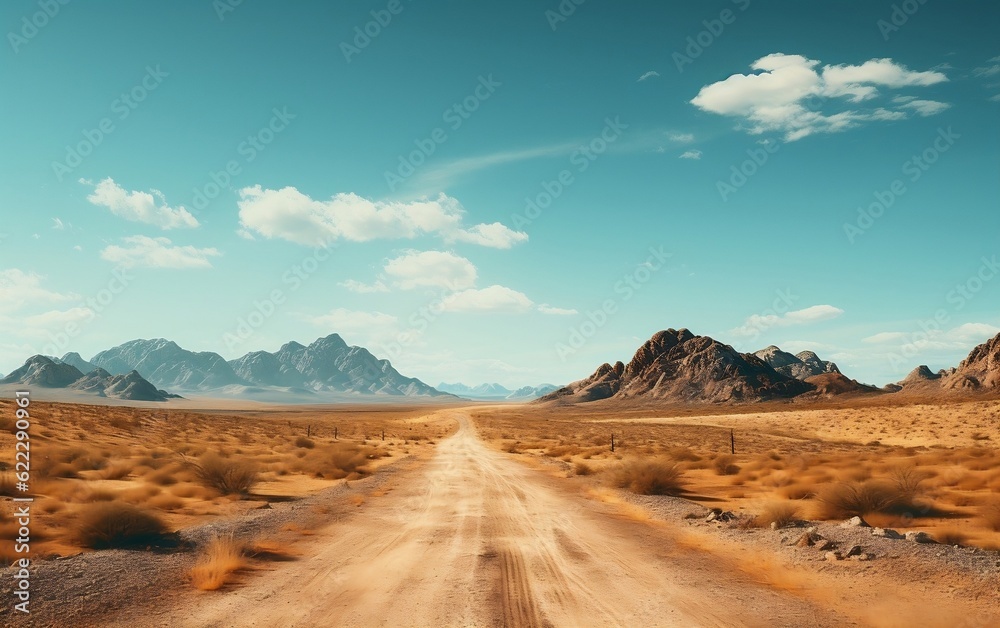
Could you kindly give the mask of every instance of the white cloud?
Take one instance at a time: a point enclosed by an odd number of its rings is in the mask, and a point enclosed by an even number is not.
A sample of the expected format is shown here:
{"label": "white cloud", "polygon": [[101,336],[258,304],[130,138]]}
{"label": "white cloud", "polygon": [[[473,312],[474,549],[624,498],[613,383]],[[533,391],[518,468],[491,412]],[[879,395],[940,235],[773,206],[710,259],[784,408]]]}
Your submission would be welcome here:
{"label": "white cloud", "polygon": [[[1000,63],[983,67],[978,67],[973,70],[973,75],[977,77],[988,77],[1000,74]],[[996,62],[999,58],[990,59],[990,62]]]}
{"label": "white cloud", "polygon": [[522,312],[530,310],[533,305],[532,301],[522,293],[500,285],[493,285],[482,289],[469,289],[453,293],[445,297],[441,303],[441,311],[454,312]]}
{"label": "white cloud", "polygon": [[578,311],[574,309],[559,308],[545,304],[539,304],[537,309],[540,313],[548,315],[560,315],[565,316],[578,314]]}
{"label": "white cloud", "polygon": [[72,227],[69,223],[64,223],[60,218],[56,217],[52,218],[53,224],[51,229],[59,230],[63,230],[68,227]]}
{"label": "white cloud", "polygon": [[271,191],[258,185],[240,190],[239,215],[242,230],[269,238],[278,238],[305,245],[318,245],[340,239],[363,242],[379,239],[410,239],[423,235],[438,235],[448,242],[461,241],[496,248],[508,248],[527,239],[527,234],[511,230],[499,223],[475,225],[465,229],[462,224],[466,212],[458,201],[443,194],[432,200],[427,199],[405,202],[386,202],[369,200],[352,193],[335,195],[327,201],[316,201],[291,186]]}
{"label": "white cloud", "polygon": [[397,317],[376,311],[372,312],[357,311],[340,308],[336,308],[328,313],[308,318],[308,321],[320,327],[336,331],[340,330],[369,332],[373,327],[381,328],[394,326],[398,321]]}
{"label": "white cloud", "polygon": [[855,104],[876,97],[879,87],[895,88],[932,85],[949,80],[940,72],[913,72],[889,59],[874,59],[857,66],[825,66],[821,72],[816,69],[820,62],[802,56],[776,53],[757,60],[750,67],[760,73],[733,75],[724,80],[703,87],[691,103],[704,111],[745,119],[751,134],[770,132],[782,133],[786,141],[793,141],[818,133],[837,133],[856,127],[865,122],[898,120],[906,117],[906,112],[878,107],[863,109],[848,109],[832,113],[823,113],[815,109],[819,106],[838,107],[842,97]]}
{"label": "white cloud", "polygon": [[49,329],[65,328],[67,324],[75,323],[79,324],[94,317],[94,313],[89,307],[75,307],[68,310],[54,310],[26,317],[23,320],[25,330],[31,335],[48,338]]}
{"label": "white cloud", "polygon": [[981,323],[967,323],[949,330],[946,335],[948,339],[957,342],[968,344],[979,344],[995,336],[1000,333],[1000,327],[989,324]]}
{"label": "white cloud", "polygon": [[507,249],[518,243],[528,241],[527,233],[514,231],[498,222],[490,224],[479,224],[468,229],[460,230],[448,234],[446,241],[452,242],[456,241],[469,243],[492,248]]}
{"label": "white cloud", "polygon": [[643,74],[638,78],[638,82],[646,81],[651,78],[658,77],[661,75],[655,71],[648,71]]}
{"label": "white cloud", "polygon": [[192,246],[174,246],[168,238],[152,238],[144,236],[130,236],[122,239],[126,246],[110,245],[101,251],[100,257],[105,260],[128,268],[137,267],[182,269],[211,267],[210,257],[222,255],[216,248],[199,249]]}
{"label": "white cloud", "polygon": [[695,149],[687,151],[680,155],[680,158],[683,159],[700,160],[704,153],[700,150]]}
{"label": "white cloud", "polygon": [[31,306],[63,302],[77,299],[80,297],[72,293],[59,293],[43,288],[41,284],[43,276],[30,272],[25,272],[16,268],[0,269],[0,311],[14,311],[26,306]]}
{"label": "white cloud", "polygon": [[756,314],[751,316],[739,327],[730,330],[731,334],[738,337],[756,338],[761,332],[773,328],[779,328],[811,324],[839,317],[845,312],[841,309],[830,305],[817,305],[802,309],[788,312],[782,315],[772,314],[760,315]]}
{"label": "white cloud", "polygon": [[901,105],[906,108],[912,109],[922,117],[928,117],[943,112],[952,106],[950,104],[937,101],[929,100],[914,99]]}
{"label": "white cloud", "polygon": [[365,284],[365,283],[353,280],[347,280],[337,284],[342,287],[343,287],[352,292],[364,294],[367,293],[383,293],[389,291],[388,287],[380,280],[375,281],[373,284]]}
{"label": "white cloud", "polygon": [[421,187],[438,190],[444,189],[460,177],[496,166],[539,158],[567,155],[580,147],[581,142],[564,142],[523,149],[508,150],[457,159],[437,165],[428,165],[418,172],[414,177]]}
{"label": "white cloud", "polygon": [[866,337],[862,339],[862,342],[870,344],[881,344],[898,342],[906,338],[906,334],[899,332],[882,332]]}
{"label": "white cloud", "polygon": [[428,288],[443,288],[449,290],[461,290],[473,287],[477,278],[477,268],[467,259],[449,252],[435,251],[410,251],[398,257],[388,260],[384,268],[385,273],[398,288],[405,289]]}
{"label": "white cloud", "polygon": [[680,143],[689,143],[695,141],[695,136],[690,133],[675,133],[669,135],[669,140]]}
{"label": "white cloud", "polygon": [[153,225],[165,230],[177,228],[192,228],[200,226],[198,222],[184,207],[173,208],[168,206],[162,193],[156,190],[149,192],[127,191],[108,177],[95,185],[91,182],[80,178],[80,183],[94,187],[93,192],[86,198],[90,203],[110,209],[112,213],[127,220]]}

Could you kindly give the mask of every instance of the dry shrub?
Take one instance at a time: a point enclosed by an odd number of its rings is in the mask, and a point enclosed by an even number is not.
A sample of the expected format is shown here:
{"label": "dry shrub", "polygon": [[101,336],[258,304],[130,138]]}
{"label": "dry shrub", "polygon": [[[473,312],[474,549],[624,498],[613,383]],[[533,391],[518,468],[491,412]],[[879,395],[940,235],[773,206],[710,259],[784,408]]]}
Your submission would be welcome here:
{"label": "dry shrub", "polygon": [[766,504],[760,515],[756,519],[756,523],[761,527],[768,527],[773,523],[777,524],[777,527],[783,528],[793,524],[798,521],[799,515],[799,509],[797,505],[787,501],[777,501]]}
{"label": "dry shrub", "polygon": [[116,463],[105,468],[100,475],[101,479],[112,480],[120,480],[125,478],[132,472],[132,466],[125,463]]}
{"label": "dry shrub", "polygon": [[204,486],[214,489],[225,495],[245,495],[255,486],[259,479],[258,472],[255,466],[249,462],[225,459],[215,453],[207,453],[196,463],[191,463],[197,477]]}
{"label": "dry shrub", "polygon": [[318,459],[315,468],[316,474],[327,479],[355,478],[366,473],[364,465],[368,462],[371,448],[339,442],[329,445]]}
{"label": "dry shrub", "polygon": [[217,590],[224,586],[234,573],[247,567],[247,562],[244,556],[245,545],[231,536],[213,538],[207,545],[190,572],[191,581],[197,589],[208,591]]}
{"label": "dry shrub", "polygon": [[825,487],[818,492],[817,499],[820,506],[820,517],[824,519],[845,519],[855,516],[863,516],[874,513],[887,514],[912,514],[920,510],[914,501],[916,495],[891,482],[880,480],[836,484]]}
{"label": "dry shrub", "polygon": [[993,497],[981,505],[979,509],[979,513],[987,527],[994,531],[1000,532],[1000,497]]}
{"label": "dry shrub", "polygon": [[683,474],[674,462],[658,460],[631,460],[624,463],[615,476],[615,484],[634,493],[644,495],[678,495],[683,489]]}
{"label": "dry shrub", "polygon": [[301,448],[311,449],[315,448],[315,441],[305,436],[300,436],[295,439],[294,443],[296,447]]}
{"label": "dry shrub", "polygon": [[588,476],[594,474],[594,469],[589,465],[583,462],[577,462],[574,466],[574,474],[581,476]]}
{"label": "dry shrub", "polygon": [[112,548],[132,548],[147,545],[155,545],[161,542],[167,530],[165,523],[156,515],[130,504],[118,502],[104,502],[86,506],[82,509],[76,522],[75,539],[81,546],[95,549]]}
{"label": "dry shrub", "polygon": [[670,458],[678,462],[688,461],[695,462],[702,460],[700,456],[687,447],[680,446],[670,447],[667,453]]}
{"label": "dry shrub", "polygon": [[741,469],[739,466],[734,463],[735,457],[728,454],[716,456],[712,464],[717,474],[722,475],[735,475],[739,473]]}

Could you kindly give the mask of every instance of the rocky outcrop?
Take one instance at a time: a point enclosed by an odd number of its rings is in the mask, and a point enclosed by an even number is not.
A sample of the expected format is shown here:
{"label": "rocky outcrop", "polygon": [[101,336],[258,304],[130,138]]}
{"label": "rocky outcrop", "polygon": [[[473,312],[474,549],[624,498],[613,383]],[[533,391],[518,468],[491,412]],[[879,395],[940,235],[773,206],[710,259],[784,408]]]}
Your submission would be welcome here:
{"label": "rocky outcrop", "polygon": [[752,354],[741,354],[731,347],[706,336],[696,336],[686,329],[670,329],[656,334],[639,348],[629,363],[602,364],[591,376],[547,395],[541,400],[583,402],[609,398],[644,398],[675,402],[743,403],[789,398],[814,390],[812,385],[778,372],[762,359]]}
{"label": "rocky outcrop", "polygon": [[36,355],[29,358],[23,366],[7,375],[4,379],[0,380],[0,384],[19,384],[53,388],[64,388],[83,377],[83,373],[74,366],[55,361],[45,356]]}
{"label": "rocky outcrop", "polygon": [[756,352],[754,354],[780,373],[787,376],[802,380],[818,375],[829,373],[840,373],[839,369],[835,363],[821,360],[813,351],[803,351],[795,355],[782,351],[779,347],[772,345],[766,348]]}

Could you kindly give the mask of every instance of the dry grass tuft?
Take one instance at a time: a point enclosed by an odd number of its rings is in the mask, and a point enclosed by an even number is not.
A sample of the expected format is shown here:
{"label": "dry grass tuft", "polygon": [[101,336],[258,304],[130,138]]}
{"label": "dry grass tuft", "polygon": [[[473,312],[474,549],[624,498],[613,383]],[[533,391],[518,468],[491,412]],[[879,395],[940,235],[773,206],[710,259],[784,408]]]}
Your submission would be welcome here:
{"label": "dry grass tuft", "polygon": [[305,436],[300,436],[295,439],[294,443],[296,447],[301,448],[311,449],[315,448],[315,441]]}
{"label": "dry grass tuft", "polygon": [[657,460],[640,460],[636,459],[625,462],[615,475],[615,484],[620,488],[624,488],[634,493],[644,495],[677,495],[683,490],[683,474],[676,464],[667,461]]}
{"label": "dry grass tuft", "polygon": [[996,532],[1000,532],[1000,497],[993,497],[981,505],[979,509],[979,513],[988,528]]}
{"label": "dry grass tuft", "polygon": [[732,455],[727,454],[717,456],[713,462],[713,467],[718,475],[738,475],[742,469],[734,463],[735,458]]}
{"label": "dry grass tuft", "polygon": [[574,466],[574,473],[579,476],[586,476],[593,475],[595,472],[593,468],[589,465],[583,462],[576,462]]}
{"label": "dry grass tuft", "polygon": [[207,545],[195,565],[190,572],[191,581],[196,588],[207,591],[214,591],[223,587],[236,572],[247,567],[248,563],[244,555],[245,545],[231,536],[213,538]]}
{"label": "dry grass tuft", "polygon": [[817,499],[820,509],[819,517],[826,519],[845,519],[855,516],[865,516],[871,514],[916,514],[920,509],[915,503],[916,494],[894,483],[882,480],[870,480],[868,481],[837,484],[825,487],[818,492]]}
{"label": "dry grass tuft", "polygon": [[225,495],[245,495],[256,485],[259,479],[258,472],[255,466],[247,462],[225,459],[213,452],[203,455],[199,463],[191,463],[196,475],[204,486],[217,490]]}
{"label": "dry grass tuft", "polygon": [[797,522],[799,518],[799,509],[796,504],[786,501],[777,501],[769,503],[765,506],[761,514],[755,519],[755,523],[761,527],[769,527],[772,523],[776,524],[779,528],[787,527]]}
{"label": "dry grass tuft", "polygon": [[119,502],[102,502],[85,506],[81,511],[76,523],[76,542],[82,546],[95,549],[114,548],[132,548],[147,545],[155,545],[161,542],[167,530],[165,523],[156,515],[130,504]]}

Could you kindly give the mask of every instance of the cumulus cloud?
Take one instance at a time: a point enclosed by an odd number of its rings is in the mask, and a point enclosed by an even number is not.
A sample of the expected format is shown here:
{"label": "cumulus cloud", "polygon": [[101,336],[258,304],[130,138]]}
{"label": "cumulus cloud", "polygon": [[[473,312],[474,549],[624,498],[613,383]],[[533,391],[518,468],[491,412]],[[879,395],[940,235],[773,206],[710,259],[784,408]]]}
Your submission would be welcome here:
{"label": "cumulus cloud", "polygon": [[210,257],[222,255],[216,248],[198,248],[191,246],[174,246],[168,238],[153,238],[139,235],[122,238],[124,246],[110,245],[101,251],[100,256],[104,260],[130,268],[137,267],[183,269],[211,267]]}
{"label": "cumulus cloud", "polygon": [[193,228],[199,226],[199,222],[182,206],[174,208],[167,205],[164,195],[156,189],[149,192],[128,191],[116,183],[112,178],[108,177],[95,185],[88,180],[80,179],[80,183],[93,187],[93,192],[86,198],[91,204],[108,208],[113,214],[130,221],[145,223],[167,230],[178,228]]}
{"label": "cumulus cloud", "polygon": [[373,201],[352,193],[339,193],[327,200],[314,200],[291,186],[278,190],[264,189],[258,185],[240,190],[239,213],[241,229],[268,238],[282,239],[305,245],[318,245],[340,239],[357,242],[365,242],[378,239],[410,239],[424,235],[436,235],[448,242],[466,242],[504,250],[528,239],[527,234],[515,231],[499,223],[473,225],[467,228],[462,225],[466,211],[457,200],[442,194],[435,199],[424,199],[406,202],[392,201]]}
{"label": "cumulus cloud", "polygon": [[398,287],[405,290],[421,288],[442,288],[455,291],[470,288],[475,285],[477,277],[477,268],[467,259],[449,252],[439,251],[410,251],[387,261],[384,268],[385,275]]}
{"label": "cumulus cloud", "polygon": [[370,293],[382,293],[390,291],[388,288],[380,279],[371,284],[365,284],[365,283],[353,280],[346,280],[337,284],[342,287],[343,287],[352,292],[363,294]]}
{"label": "cumulus cloud", "polygon": [[539,304],[536,308],[540,313],[548,315],[559,315],[566,316],[578,314],[578,311],[574,309],[569,309],[556,307],[545,304]]}
{"label": "cumulus cloud", "polygon": [[843,314],[844,310],[833,306],[823,304],[788,312],[782,315],[774,314],[760,315],[756,314],[750,317],[739,327],[729,330],[731,334],[738,337],[754,338],[766,329],[806,325],[836,318]]}
{"label": "cumulus cloud", "polygon": [[704,153],[700,150],[695,149],[687,151],[680,155],[680,158],[683,159],[700,160]]}
{"label": "cumulus cloud", "polygon": [[724,80],[704,86],[690,103],[703,110],[744,120],[751,135],[771,132],[782,133],[786,141],[794,141],[814,134],[842,132],[866,122],[898,120],[908,116],[904,110],[881,107],[849,108],[829,113],[818,110],[843,108],[843,99],[854,105],[876,98],[880,88],[924,87],[947,81],[947,77],[939,71],[914,72],[888,59],[874,59],[859,65],[828,65],[818,70],[820,62],[803,56],[775,53],[758,59],[750,67],[758,73],[732,75]]}
{"label": "cumulus cloud", "polygon": [[35,306],[63,302],[80,298],[76,294],[55,292],[42,287],[43,276],[32,272],[26,272],[16,268],[0,269],[0,311],[14,311],[26,306]]}
{"label": "cumulus cloud", "polygon": [[522,293],[500,285],[494,285],[481,289],[467,289],[447,295],[441,302],[441,311],[452,312],[524,312],[532,309],[533,303],[527,296]]}

